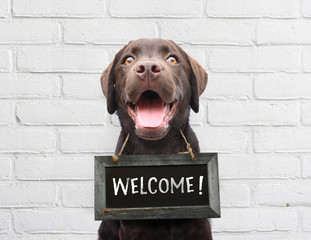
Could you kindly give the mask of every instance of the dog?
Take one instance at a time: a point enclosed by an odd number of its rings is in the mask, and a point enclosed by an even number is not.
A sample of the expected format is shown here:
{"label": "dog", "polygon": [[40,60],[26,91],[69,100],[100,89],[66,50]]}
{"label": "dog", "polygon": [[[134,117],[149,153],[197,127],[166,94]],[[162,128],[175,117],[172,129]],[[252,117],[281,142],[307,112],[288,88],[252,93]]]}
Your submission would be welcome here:
{"label": "dog", "polygon": [[[186,151],[186,144],[180,133],[180,129],[196,154],[200,152],[198,141],[189,124],[190,107],[195,112],[199,112],[199,97],[205,89],[208,79],[207,74],[203,68],[180,47],[170,40],[158,39],[139,39],[130,42],[117,53],[113,61],[104,71],[101,77],[101,84],[103,92],[107,100],[107,109],[110,114],[117,112],[122,127],[115,151],[118,154],[128,134],[130,133],[128,141],[124,148],[123,153],[128,155],[151,154],[173,154]],[[175,219],[173,220],[148,220],[102,221],[98,233],[100,240],[176,240],[212,240],[211,228],[208,219]]]}

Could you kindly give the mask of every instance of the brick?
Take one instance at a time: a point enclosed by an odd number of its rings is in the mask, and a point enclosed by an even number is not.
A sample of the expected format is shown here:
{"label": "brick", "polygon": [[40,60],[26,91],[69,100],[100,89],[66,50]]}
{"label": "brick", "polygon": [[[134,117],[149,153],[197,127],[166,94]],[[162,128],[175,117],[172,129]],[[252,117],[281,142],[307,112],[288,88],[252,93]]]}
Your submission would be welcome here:
{"label": "brick", "polygon": [[257,43],[260,44],[311,44],[311,21],[300,21],[298,22],[267,22],[259,23],[257,27]]}
{"label": "brick", "polygon": [[126,44],[130,41],[134,39],[143,38],[153,38],[157,36],[157,26],[154,22],[133,20],[129,20],[125,21],[121,20],[105,20],[98,21],[100,20],[67,22],[64,28],[64,39],[65,43],[83,44],[87,43],[102,44]]}
{"label": "brick", "polygon": [[310,146],[311,138],[311,128],[266,128],[268,129],[256,130],[254,134],[254,143],[255,151],[258,152],[311,152],[311,144]]}
{"label": "brick", "polygon": [[7,125],[11,123],[12,122],[13,112],[13,107],[12,103],[4,101],[0,101],[0,125]]}
{"label": "brick", "polygon": [[299,121],[299,107],[297,103],[287,103],[265,102],[234,102],[210,102],[208,105],[208,116],[209,122],[213,125],[296,125]]}
{"label": "brick", "polygon": [[249,206],[250,202],[250,196],[249,189],[248,185],[244,184],[227,184],[221,183],[220,186],[221,206],[224,207],[245,207]]}
{"label": "brick", "polygon": [[311,205],[311,201],[310,184],[290,183],[283,183],[279,184],[258,184],[254,191],[254,199],[256,203],[261,205],[278,206],[287,206],[288,203],[291,206]]}
{"label": "brick", "polygon": [[311,51],[310,49],[303,52],[303,71],[306,72],[311,72]]}
{"label": "brick", "polygon": [[44,209],[34,210],[30,209],[24,210],[14,211],[13,215],[14,219],[14,228],[16,232],[25,232],[29,233],[44,232],[64,232],[68,233],[73,232],[93,233],[97,231],[99,224],[99,222],[94,221],[94,209],[76,209],[52,208],[50,209]]}
{"label": "brick", "polygon": [[71,234],[66,233],[62,234],[52,234],[54,233],[46,234],[41,234],[36,233],[32,234],[27,234],[27,240],[73,240],[71,239],[80,240],[93,240],[97,238],[97,235],[95,234],[75,233]]}
{"label": "brick", "polygon": [[309,155],[305,156],[302,156],[302,177],[305,178],[311,178],[311,156]]}
{"label": "brick", "polygon": [[193,127],[193,129],[196,134],[200,144],[201,151],[212,152],[223,152],[221,153],[230,152],[238,152],[245,151],[247,147],[247,134],[240,130],[227,129],[214,127],[212,128],[207,128]]}
{"label": "brick", "polygon": [[254,48],[226,49],[211,50],[209,55],[210,61],[210,70],[220,72],[272,72],[277,71],[294,72],[298,72],[300,67],[299,62],[300,55],[298,50],[294,48],[290,47],[282,48],[284,47],[261,47],[256,49]]}
{"label": "brick", "polygon": [[73,130],[67,130],[61,131],[61,151],[64,152],[75,152],[73,153],[80,152],[107,152],[111,153],[114,152],[120,132],[120,128],[115,128],[109,127],[111,128],[100,128],[91,130],[81,130],[77,131],[77,130],[71,131]]}
{"label": "brick", "polygon": [[92,182],[90,183],[69,184],[61,186],[62,192],[62,202],[65,207],[94,207],[94,183]]}
{"label": "brick", "polygon": [[256,230],[261,231],[292,231],[296,230],[297,226],[297,217],[296,213],[291,210],[284,210],[283,208],[279,210],[261,210],[247,209],[222,209],[222,217],[219,219],[212,219],[212,226],[213,232],[247,232]]}
{"label": "brick", "polygon": [[0,233],[0,239],[3,240],[11,240],[12,239],[12,235],[8,233]]}
{"label": "brick", "polygon": [[260,231],[296,231],[298,227],[298,224],[297,213],[292,210],[286,210],[281,209],[277,210],[270,210],[258,211],[258,215],[257,230]]}
{"label": "brick", "polygon": [[32,183],[26,183],[28,184],[20,183],[2,183],[0,189],[1,196],[6,196],[0,199],[0,205],[4,207],[20,207],[41,206],[52,205],[56,204],[56,188],[52,184]]}
{"label": "brick", "polygon": [[309,232],[308,234],[304,234],[303,239],[303,240],[307,240],[310,239],[311,235]]}
{"label": "brick", "polygon": [[[27,240],[63,240],[64,238],[64,236],[59,234],[40,234],[34,233],[36,234],[27,234]],[[74,237],[73,239],[75,239]]]}
{"label": "brick", "polygon": [[0,0],[0,18],[7,17],[8,15],[8,1],[6,0]]}
{"label": "brick", "polygon": [[282,73],[278,74],[262,74],[255,76],[254,85],[255,97],[259,99],[296,99],[300,98],[305,99],[311,99],[311,93],[309,90],[311,87],[310,76],[306,74],[287,74]]}
{"label": "brick", "polygon": [[302,13],[304,17],[311,17],[311,2],[308,0],[302,0],[301,3],[301,7]]}
{"label": "brick", "polygon": [[13,16],[36,17],[95,17],[99,17],[104,15],[104,9],[105,2],[100,0],[90,0],[86,2],[82,0],[68,0],[64,1],[60,0],[54,0],[52,3],[48,0],[23,0],[25,1],[13,0]]}
{"label": "brick", "polygon": [[60,41],[60,27],[59,23],[49,22],[17,21],[11,22],[0,22],[0,28],[5,34],[0,34],[0,44],[11,44],[13,43],[18,44],[38,44],[45,43],[43,44],[52,43],[56,43]]}
{"label": "brick", "polygon": [[73,240],[71,239],[80,240],[93,240],[97,238],[97,234],[90,235],[90,234],[77,235],[77,234],[72,235],[68,235],[68,234],[64,236],[64,240]]}
{"label": "brick", "polygon": [[110,3],[109,12],[111,16],[116,17],[191,17],[191,16],[195,17],[201,14],[201,1],[197,0],[191,1],[183,1],[173,0],[169,1],[161,0],[150,0],[147,5],[144,0],[135,0],[131,1],[131,4],[126,4],[121,0],[115,0]]}
{"label": "brick", "polygon": [[10,213],[6,212],[0,211],[0,231],[2,232],[6,231],[8,232],[10,231],[10,227],[11,221],[10,222],[11,217]]}
{"label": "brick", "polygon": [[251,45],[253,38],[252,32],[253,32],[252,26],[251,24],[232,22],[220,21],[192,20],[191,21],[187,20],[188,21],[165,21],[161,23],[161,37],[179,42],[185,43],[204,44],[214,44],[221,45],[219,44],[230,45]]}
{"label": "brick", "polygon": [[220,154],[219,157],[219,164],[220,178],[223,179],[278,179],[299,178],[300,174],[300,159],[296,156],[263,154],[249,155],[251,154]]}
{"label": "brick", "polygon": [[303,218],[303,230],[307,232],[311,232],[311,209],[307,208],[303,208],[302,210]]}
{"label": "brick", "polygon": [[18,180],[89,180],[94,178],[94,157],[92,156],[79,157],[61,156],[39,157],[28,157],[20,156],[15,161],[15,175]]}
{"label": "brick", "polygon": [[0,141],[1,143],[0,148],[0,152],[52,152],[55,150],[56,142],[56,137],[54,133],[47,130],[42,131],[36,130],[25,130],[23,129],[13,130],[0,130]]}
{"label": "brick", "polygon": [[311,102],[306,102],[302,104],[302,123],[305,125],[311,125]]}
{"label": "brick", "polygon": [[101,125],[104,123],[106,114],[105,110],[106,108],[105,102],[93,101],[36,101],[29,102],[21,102],[17,104],[17,109],[16,113],[19,120],[21,124],[32,125]]}
{"label": "brick", "polygon": [[0,81],[1,85],[0,92],[0,98],[52,98],[59,97],[60,88],[59,83],[59,77],[54,75],[48,75],[26,74],[0,74]]}
{"label": "brick", "polygon": [[55,47],[51,49],[47,48],[27,50],[23,50],[18,53],[17,60],[17,67],[19,71],[26,72],[96,72],[100,73],[105,69],[108,64],[107,59],[107,52],[102,50],[79,49],[64,49]]}
{"label": "brick", "polygon": [[235,232],[237,231],[242,232],[247,232],[256,229],[256,213],[253,211],[247,210],[247,211],[240,209],[222,209],[221,214],[221,220],[219,219],[212,219],[212,226],[213,232],[222,232],[226,231]]}
{"label": "brick", "polygon": [[0,72],[10,72],[11,66],[11,52],[3,50],[0,50]]}
{"label": "brick", "polygon": [[234,17],[260,17],[283,18],[294,18],[299,16],[298,9],[299,5],[296,0],[234,0],[209,0],[207,3],[207,12],[208,16],[213,17],[225,17],[229,18]]}
{"label": "brick", "polygon": [[236,74],[219,74],[209,73],[209,78],[207,88],[201,96],[201,98],[211,99],[232,100],[230,99],[237,100],[243,100],[251,98],[253,89],[252,84],[252,80],[249,76]]}
{"label": "brick", "polygon": [[65,98],[82,99],[101,99],[104,101],[106,100],[102,91],[100,80],[100,75],[98,74],[94,75],[88,74],[79,74],[77,75],[66,75],[62,76],[63,80],[63,93],[65,97]]}
{"label": "brick", "polygon": [[0,180],[6,180],[10,179],[11,173],[11,159],[7,157],[4,157],[0,156]]}

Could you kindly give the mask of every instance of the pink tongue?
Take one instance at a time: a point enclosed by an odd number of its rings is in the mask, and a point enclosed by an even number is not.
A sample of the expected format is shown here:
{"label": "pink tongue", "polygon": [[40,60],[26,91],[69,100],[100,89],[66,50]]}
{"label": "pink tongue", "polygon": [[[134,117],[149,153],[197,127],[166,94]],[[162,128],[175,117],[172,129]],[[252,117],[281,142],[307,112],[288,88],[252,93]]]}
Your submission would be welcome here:
{"label": "pink tongue", "polygon": [[137,120],[140,125],[147,128],[155,128],[161,125],[163,121],[165,115],[164,102],[161,98],[156,98],[152,99],[146,98],[142,96],[139,100],[137,111]]}

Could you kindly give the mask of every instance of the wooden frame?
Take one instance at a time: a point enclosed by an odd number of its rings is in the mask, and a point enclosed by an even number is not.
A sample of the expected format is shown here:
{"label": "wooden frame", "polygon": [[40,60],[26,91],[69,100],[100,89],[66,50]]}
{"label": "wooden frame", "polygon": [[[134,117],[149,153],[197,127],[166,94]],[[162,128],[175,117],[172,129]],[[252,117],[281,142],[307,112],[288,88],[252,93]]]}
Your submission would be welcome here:
{"label": "wooden frame", "polygon": [[[114,163],[111,156],[99,156],[95,157],[95,220],[123,220],[146,219],[175,219],[198,218],[220,218],[220,212],[219,186],[218,167],[218,158],[217,153],[201,153],[196,155],[196,160],[192,160],[189,154],[159,155],[121,155],[118,162]],[[198,206],[172,206],[150,207],[139,207],[125,208],[121,207],[117,208],[110,208],[107,206],[106,185],[106,176],[109,168],[128,167],[165,166],[191,166],[200,165],[206,169],[206,174],[208,190],[208,195],[207,204]]]}

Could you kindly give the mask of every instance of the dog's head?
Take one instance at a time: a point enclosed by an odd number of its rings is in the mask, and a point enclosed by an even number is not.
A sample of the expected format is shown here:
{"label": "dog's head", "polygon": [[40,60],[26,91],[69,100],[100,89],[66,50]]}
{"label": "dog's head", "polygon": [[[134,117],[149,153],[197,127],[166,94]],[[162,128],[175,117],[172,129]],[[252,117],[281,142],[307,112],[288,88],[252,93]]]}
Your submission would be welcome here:
{"label": "dog's head", "polygon": [[123,128],[129,131],[135,130],[136,135],[141,138],[148,140],[157,140],[163,138],[169,131],[172,126],[179,128],[187,122],[189,117],[189,106],[197,113],[199,109],[199,97],[206,87],[207,81],[207,74],[201,66],[172,41],[161,39],[140,39],[131,42],[120,50],[116,55],[113,61],[102,74],[101,79],[101,83],[104,94],[107,99],[108,112],[112,114],[117,110]]}

